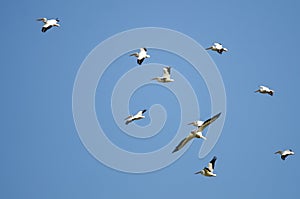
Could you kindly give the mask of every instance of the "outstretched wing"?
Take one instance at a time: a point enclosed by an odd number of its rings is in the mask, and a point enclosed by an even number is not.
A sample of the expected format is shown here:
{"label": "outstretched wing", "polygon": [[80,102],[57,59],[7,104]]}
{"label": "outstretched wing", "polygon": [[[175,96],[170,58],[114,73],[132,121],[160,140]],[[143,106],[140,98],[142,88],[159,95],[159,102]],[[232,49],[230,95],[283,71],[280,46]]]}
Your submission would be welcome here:
{"label": "outstretched wing", "polygon": [[143,114],[144,113],[148,110],[145,109],[140,111],[134,116],[141,117]]}
{"label": "outstretched wing", "polygon": [[207,120],[199,127],[197,131],[200,132],[201,132],[209,125],[217,119],[218,119],[221,114],[221,112],[211,118]]}
{"label": "outstretched wing", "polygon": [[147,52],[147,49],[145,48],[140,48],[140,52]]}
{"label": "outstretched wing", "polygon": [[281,159],[284,160],[285,160],[288,155],[281,155]]}
{"label": "outstretched wing", "polygon": [[170,77],[171,67],[164,67],[163,70],[163,78],[169,79]]}
{"label": "outstretched wing", "polygon": [[215,166],[215,162],[217,159],[217,158],[215,155],[212,160],[208,163],[208,167],[207,167],[212,173],[213,171]]}
{"label": "outstretched wing", "polygon": [[140,58],[142,59],[137,59],[137,62],[140,66],[142,64],[145,58]]}
{"label": "outstretched wing", "polygon": [[[51,28],[53,27],[51,26],[43,26],[41,31],[44,32],[45,32]],[[47,25],[47,24],[46,23],[46,25]]]}
{"label": "outstretched wing", "polygon": [[195,136],[196,134],[192,132],[190,134],[179,143],[173,151],[172,153],[176,152],[178,151],[186,145],[191,139],[195,138]]}

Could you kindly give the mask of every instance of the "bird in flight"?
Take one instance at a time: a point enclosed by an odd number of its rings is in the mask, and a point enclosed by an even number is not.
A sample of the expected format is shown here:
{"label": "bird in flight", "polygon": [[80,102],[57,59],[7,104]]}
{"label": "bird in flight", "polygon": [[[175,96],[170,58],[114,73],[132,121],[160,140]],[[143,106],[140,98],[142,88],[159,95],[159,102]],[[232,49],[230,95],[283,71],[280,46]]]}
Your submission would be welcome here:
{"label": "bird in flight", "polygon": [[227,52],[228,50],[228,49],[223,47],[221,43],[214,43],[213,45],[207,48],[206,49],[206,50],[210,50],[218,52],[220,54],[224,53],[222,52]]}
{"label": "bird in flight", "polygon": [[133,121],[135,120],[139,120],[145,118],[145,116],[143,116],[143,113],[147,112],[146,111],[146,109],[142,110],[136,113],[135,115],[131,115],[124,119],[126,120],[125,124],[127,125]]}
{"label": "bird in flight", "polygon": [[173,82],[174,80],[175,79],[171,79],[170,75],[171,71],[171,67],[164,67],[163,70],[163,76],[161,77],[157,77],[152,79],[152,80],[156,80],[156,81],[164,83]]}
{"label": "bird in flight", "polygon": [[147,54],[147,49],[145,48],[140,48],[140,52],[137,52],[130,55],[130,56],[134,56],[137,57],[137,62],[140,66],[142,64],[145,58],[150,58],[150,55]]}
{"label": "bird in flight", "polygon": [[210,177],[214,177],[218,176],[214,173],[213,173],[215,165],[215,160],[216,162],[217,158],[215,155],[212,160],[208,163],[208,167],[204,167],[201,171],[196,172],[195,174],[199,174],[199,173],[205,176]]}
{"label": "bird in flight", "polygon": [[260,86],[258,90],[254,91],[257,92],[264,94],[268,94],[272,96],[273,96],[274,92],[274,90],[272,90],[269,88],[265,86]]}
{"label": "bird in flight", "polygon": [[45,32],[54,26],[59,27],[60,27],[60,24],[57,23],[60,21],[58,18],[54,19],[49,19],[49,20],[46,18],[40,18],[36,20],[38,21],[42,21],[44,24],[42,28],[42,32]]}
{"label": "bird in flight", "polygon": [[278,150],[280,151],[275,152],[275,154],[280,154],[281,155],[281,159],[283,160],[287,159],[285,158],[288,157],[290,155],[294,155],[294,152],[290,149],[288,150],[283,150],[285,151]]}
{"label": "bird in flight", "polygon": [[[182,148],[191,140],[194,138],[201,138],[205,140],[207,139],[205,138],[207,137],[203,136],[202,131],[209,125],[217,119],[218,119],[221,114],[222,113],[218,113],[218,114],[207,120],[203,122],[201,121],[196,121],[188,124],[196,125],[197,127],[197,129],[193,131],[179,143],[173,151],[172,153],[179,151]],[[197,125],[200,124],[199,126]]]}

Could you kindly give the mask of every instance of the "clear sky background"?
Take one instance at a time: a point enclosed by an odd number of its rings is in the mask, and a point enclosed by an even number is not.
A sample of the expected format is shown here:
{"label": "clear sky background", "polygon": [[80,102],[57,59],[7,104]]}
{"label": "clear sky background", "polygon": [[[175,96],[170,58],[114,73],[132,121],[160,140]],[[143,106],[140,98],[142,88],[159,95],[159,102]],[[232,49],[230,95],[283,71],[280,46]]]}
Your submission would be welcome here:
{"label": "clear sky background", "polygon": [[[52,199],[57,198],[145,198],[251,198],[298,198],[300,194],[299,185],[300,174],[299,143],[300,137],[298,125],[299,115],[299,73],[298,48],[300,44],[298,38],[300,34],[299,17],[300,2],[296,0],[284,1],[267,0],[263,1],[189,1],[125,1],[29,1],[2,1],[0,6],[1,26],[1,73],[1,131],[0,198]],[[204,47],[208,47],[215,41],[223,43],[230,51],[222,55],[213,52],[209,53],[219,69],[224,82],[227,96],[227,112],[225,125],[221,136],[215,147],[208,156],[200,160],[197,153],[203,141],[197,139],[186,153],[175,163],[161,170],[145,174],[132,174],[119,172],[103,165],[90,155],[80,140],[74,124],[72,112],[72,91],[77,72],[81,64],[90,51],[102,41],[115,34],[129,29],[149,26],[168,28],[181,32],[191,37]],[[119,137],[111,135],[114,142],[131,151],[150,151],[160,147],[175,135],[173,123],[167,123],[171,130],[167,129],[172,135],[162,132],[161,139],[151,140],[152,145],[140,149],[140,144],[127,138],[125,142]],[[215,154],[218,158],[215,169],[216,179],[193,174],[204,167]],[[61,27],[49,29],[45,34],[41,32],[42,23],[35,20],[40,17],[59,18]],[[210,116],[209,95],[205,90],[201,104],[201,119],[205,120]],[[266,85],[275,90],[275,96],[261,95],[254,92],[260,84]],[[293,149],[296,155],[283,161],[274,152],[280,149]],[[170,56],[166,56],[164,64],[176,65],[179,71],[184,67]],[[129,56],[124,66],[129,69],[136,67],[135,60]],[[134,99],[129,108],[133,113],[144,104],[135,104]],[[166,103],[175,96],[171,96],[160,103],[168,105],[167,110],[173,109],[172,104]],[[152,57],[144,62],[150,63],[156,59],[158,52],[152,51]],[[135,95],[138,100],[142,94],[139,90]],[[104,123],[113,126],[109,117]],[[98,108],[97,113],[101,119],[101,112]],[[139,124],[147,124],[147,119]],[[99,98],[101,87],[96,97]]]}

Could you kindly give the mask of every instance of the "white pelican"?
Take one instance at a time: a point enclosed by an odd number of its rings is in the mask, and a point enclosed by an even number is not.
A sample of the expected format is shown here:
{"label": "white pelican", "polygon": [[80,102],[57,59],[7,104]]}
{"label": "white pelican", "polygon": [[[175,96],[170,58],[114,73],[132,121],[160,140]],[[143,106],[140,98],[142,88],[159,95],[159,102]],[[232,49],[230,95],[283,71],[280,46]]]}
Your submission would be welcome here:
{"label": "white pelican", "polygon": [[46,31],[54,26],[58,27],[61,25],[57,23],[60,21],[58,18],[54,19],[49,19],[49,20],[46,18],[39,18],[41,19],[37,19],[37,21],[42,21],[44,24],[42,28],[42,32],[46,32]]}
{"label": "white pelican", "polygon": [[272,90],[265,86],[260,86],[258,90],[254,91],[257,92],[264,94],[268,94],[272,96],[273,96],[274,92],[274,90]]}
{"label": "white pelican", "polygon": [[213,173],[215,165],[215,160],[216,162],[217,158],[215,155],[212,160],[208,163],[208,167],[204,167],[201,171],[196,172],[195,174],[199,174],[199,173],[205,176],[210,177],[214,177],[218,176],[214,173]]}
{"label": "white pelican", "polygon": [[[218,114],[209,119],[204,122],[199,126],[196,127],[198,127],[197,129],[193,131],[179,143],[173,151],[172,153],[179,151],[182,148],[191,140],[194,138],[201,138],[205,140],[206,140],[206,137],[202,135],[202,132],[206,127],[217,119],[218,119],[221,114],[222,113],[218,113]],[[195,121],[200,123],[202,122],[200,121]],[[193,124],[195,122],[193,122],[189,124]]]}
{"label": "white pelican", "polygon": [[137,62],[140,66],[141,65],[145,58],[150,58],[150,55],[147,54],[147,49],[145,48],[140,48],[140,52],[138,54],[137,52],[130,55],[131,56],[133,56],[137,57]]}
{"label": "white pelican", "polygon": [[288,150],[283,150],[285,151],[278,150],[280,151],[275,152],[275,154],[280,154],[281,155],[281,159],[284,160],[285,160],[287,156],[292,155],[294,155],[294,152],[290,149]]}
{"label": "white pelican", "polygon": [[158,77],[151,79],[153,80],[157,80],[159,82],[165,83],[169,82],[173,82],[174,80],[175,79],[171,79],[170,76],[171,71],[171,67],[164,67],[163,70],[163,75],[162,77]]}
{"label": "white pelican", "polygon": [[228,49],[223,47],[221,43],[214,43],[213,45],[208,48],[205,49],[207,50],[211,50],[216,51],[220,54],[221,54],[225,51],[226,53],[228,50]]}
{"label": "white pelican", "polygon": [[134,115],[131,115],[124,119],[126,120],[125,124],[127,125],[131,122],[135,120],[139,120],[145,118],[145,116],[142,116],[144,115],[142,114],[146,112],[146,109],[142,110],[138,112]]}

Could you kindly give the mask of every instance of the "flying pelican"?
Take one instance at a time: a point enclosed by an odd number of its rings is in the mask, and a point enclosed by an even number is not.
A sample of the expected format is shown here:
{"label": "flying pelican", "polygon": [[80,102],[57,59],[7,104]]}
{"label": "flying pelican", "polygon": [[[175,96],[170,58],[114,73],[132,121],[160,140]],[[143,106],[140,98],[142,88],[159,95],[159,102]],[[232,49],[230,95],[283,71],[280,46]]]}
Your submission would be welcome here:
{"label": "flying pelican", "polygon": [[135,120],[139,120],[145,118],[145,116],[143,116],[143,113],[147,112],[146,111],[146,109],[142,110],[136,113],[135,115],[131,115],[124,119],[126,120],[125,124],[127,125],[133,121]]}
{"label": "flying pelican", "polygon": [[196,172],[195,174],[199,174],[199,173],[205,176],[210,177],[214,177],[218,176],[214,173],[213,174],[215,163],[215,162],[217,159],[217,158],[215,155],[212,160],[208,163],[208,167],[204,167],[201,171]]}
{"label": "flying pelican", "polygon": [[[207,137],[203,136],[202,132],[206,127],[217,119],[218,119],[221,114],[222,113],[218,113],[218,114],[209,119],[204,122],[199,126],[196,127],[198,127],[197,129],[193,131],[179,143],[173,151],[172,153],[179,151],[182,148],[191,140],[194,138],[201,138],[205,140],[207,139],[205,138]],[[202,122],[200,121],[194,121],[200,123]],[[189,124],[194,124],[194,122],[193,122]]]}
{"label": "flying pelican", "polygon": [[228,49],[223,47],[221,43],[214,43],[213,45],[208,48],[205,49],[207,50],[211,50],[216,51],[220,54],[221,54],[225,51],[226,53],[228,50]]}
{"label": "flying pelican", "polygon": [[130,55],[130,56],[134,56],[137,57],[137,62],[140,66],[141,65],[145,58],[150,58],[150,55],[147,54],[147,49],[145,48],[140,48],[140,52],[139,53],[137,52]]}
{"label": "flying pelican", "polygon": [[268,94],[272,96],[273,96],[274,92],[274,90],[272,90],[265,86],[260,86],[258,90],[254,91],[257,92],[264,94]]}
{"label": "flying pelican", "polygon": [[49,19],[49,20],[46,18],[40,18],[38,19],[36,20],[38,21],[42,21],[44,24],[42,28],[42,32],[46,32],[46,31],[54,26],[58,27],[61,25],[57,23],[60,21],[58,18],[54,19]]}
{"label": "flying pelican", "polygon": [[280,154],[281,155],[281,159],[284,160],[285,160],[287,156],[292,155],[294,155],[294,152],[290,149],[288,150],[283,150],[285,151],[278,150],[280,151],[275,152],[275,154]]}
{"label": "flying pelican", "polygon": [[164,67],[163,70],[163,75],[162,77],[158,77],[151,79],[153,80],[157,80],[159,82],[165,83],[169,82],[173,82],[174,80],[175,79],[171,79],[170,76],[171,71],[171,67]]}

